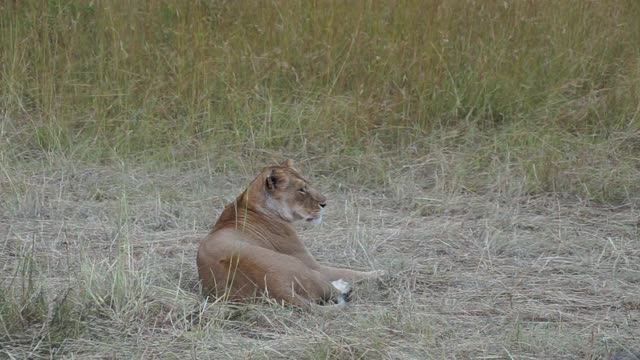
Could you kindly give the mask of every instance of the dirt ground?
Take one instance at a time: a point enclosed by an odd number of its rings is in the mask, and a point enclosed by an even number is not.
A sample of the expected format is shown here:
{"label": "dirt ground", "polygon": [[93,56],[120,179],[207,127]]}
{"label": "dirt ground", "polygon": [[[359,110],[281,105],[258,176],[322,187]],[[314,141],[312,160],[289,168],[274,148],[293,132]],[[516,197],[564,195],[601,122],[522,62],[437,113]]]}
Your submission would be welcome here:
{"label": "dirt ground", "polygon": [[300,226],[301,237],[318,260],[361,269],[386,269],[388,274],[383,280],[357,285],[351,305],[344,311],[329,309],[309,313],[263,302],[240,305],[205,301],[198,292],[195,256],[199,240],[206,234],[225,203],[233,199],[260,169],[248,168],[243,175],[192,163],[166,168],[140,165],[97,166],[50,159],[5,169],[0,181],[0,288],[3,292],[0,328],[0,358],[158,358],[417,359],[631,359],[640,354],[640,273],[639,210],[631,205],[603,206],[560,194],[526,195],[447,193],[422,187],[419,178],[399,179],[395,187],[365,188],[317,172],[311,179],[330,198],[325,223],[317,227]]}

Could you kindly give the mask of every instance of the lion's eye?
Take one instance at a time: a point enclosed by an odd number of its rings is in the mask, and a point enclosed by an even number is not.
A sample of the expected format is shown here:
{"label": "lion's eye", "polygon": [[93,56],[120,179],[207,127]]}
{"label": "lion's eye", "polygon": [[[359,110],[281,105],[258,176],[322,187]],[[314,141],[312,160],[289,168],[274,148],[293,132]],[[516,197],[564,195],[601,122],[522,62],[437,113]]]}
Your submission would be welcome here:
{"label": "lion's eye", "polygon": [[304,188],[300,188],[298,191],[301,193],[306,193],[306,190]]}

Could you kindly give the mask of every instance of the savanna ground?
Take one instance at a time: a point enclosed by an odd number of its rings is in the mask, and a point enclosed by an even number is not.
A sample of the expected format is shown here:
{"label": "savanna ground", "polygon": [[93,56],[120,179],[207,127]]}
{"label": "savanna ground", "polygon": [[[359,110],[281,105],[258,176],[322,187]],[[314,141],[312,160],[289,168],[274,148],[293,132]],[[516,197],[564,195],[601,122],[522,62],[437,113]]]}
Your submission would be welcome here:
{"label": "savanna ground", "polygon": [[[603,359],[630,360],[640,353],[640,196],[640,4],[636,1],[473,1],[313,2],[49,1],[0,2],[0,329],[0,358],[214,358]],[[388,277],[356,287],[350,308],[306,313],[263,301],[237,305],[206,300],[199,294],[195,264],[198,241],[206,234],[225,204],[233,199],[262,167],[291,156],[330,200],[324,226],[299,228],[306,244],[319,260],[362,269],[386,269]]]}

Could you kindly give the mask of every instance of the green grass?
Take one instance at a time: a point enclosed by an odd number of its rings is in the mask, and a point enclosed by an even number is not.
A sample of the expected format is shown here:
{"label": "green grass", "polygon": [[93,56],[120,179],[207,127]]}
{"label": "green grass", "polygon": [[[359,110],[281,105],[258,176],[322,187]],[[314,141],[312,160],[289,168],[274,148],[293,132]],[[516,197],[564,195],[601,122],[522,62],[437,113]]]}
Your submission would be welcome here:
{"label": "green grass", "polygon": [[[308,156],[358,156],[368,154],[410,162],[405,150],[418,157],[435,151],[462,152],[463,160],[487,173],[478,183],[477,171],[458,163],[457,185],[486,190],[496,181],[496,170],[490,167],[498,161],[512,170],[509,177],[523,183],[527,192],[562,190],[605,201],[630,200],[616,188],[626,185],[628,193],[638,189],[626,179],[595,184],[580,176],[577,181],[565,181],[568,174],[589,164],[588,171],[622,172],[621,179],[637,166],[637,148],[621,145],[635,143],[639,129],[640,31],[635,24],[640,14],[640,6],[633,0],[528,2],[458,1],[331,2],[314,4],[304,1],[261,2],[103,1],[94,3],[51,0],[3,4],[0,17],[2,77],[0,89],[4,134],[11,144],[3,147],[3,157],[19,157],[30,151],[62,152],[83,160],[102,161],[119,157],[175,161],[240,152],[252,158],[263,151]],[[593,148],[612,148],[617,168],[585,154]]]}

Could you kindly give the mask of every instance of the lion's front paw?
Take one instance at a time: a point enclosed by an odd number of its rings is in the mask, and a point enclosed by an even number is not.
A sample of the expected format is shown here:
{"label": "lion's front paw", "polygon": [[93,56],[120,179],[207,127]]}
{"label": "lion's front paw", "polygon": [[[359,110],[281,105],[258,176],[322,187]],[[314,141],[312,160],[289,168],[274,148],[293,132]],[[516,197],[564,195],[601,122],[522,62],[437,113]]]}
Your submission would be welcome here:
{"label": "lion's front paw", "polygon": [[351,284],[350,284],[342,279],[337,280],[331,283],[335,289],[336,289],[341,293],[336,297],[337,301],[338,306],[344,306],[349,301],[349,297],[352,290]]}
{"label": "lion's front paw", "polygon": [[342,279],[337,280],[332,282],[333,287],[337,289],[341,294],[348,294],[351,290],[351,285],[347,282]]}

